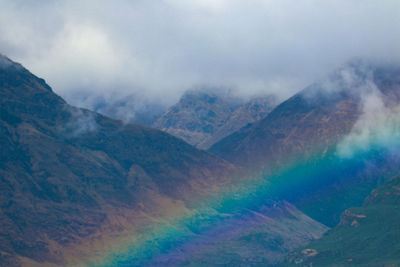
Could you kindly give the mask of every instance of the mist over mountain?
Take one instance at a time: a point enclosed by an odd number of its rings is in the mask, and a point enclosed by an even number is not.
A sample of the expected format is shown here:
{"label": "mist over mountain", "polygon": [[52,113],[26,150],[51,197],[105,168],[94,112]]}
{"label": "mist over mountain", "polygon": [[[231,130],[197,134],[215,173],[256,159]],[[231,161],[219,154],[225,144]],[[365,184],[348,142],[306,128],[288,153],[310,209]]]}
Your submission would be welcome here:
{"label": "mist over mountain", "polygon": [[[371,116],[376,114],[367,114],[369,108],[379,105],[389,108],[398,106],[399,98],[398,88],[400,81],[400,68],[396,65],[379,64],[361,60],[354,60],[338,69],[326,78],[306,88],[279,105],[265,118],[228,136],[209,149],[213,152],[235,163],[251,167],[280,160],[280,155],[301,153],[307,155],[310,146],[328,147],[339,142],[345,136],[355,131],[356,124],[363,119],[367,121],[374,120]],[[384,111],[382,107],[378,106],[377,111]],[[364,117],[370,115],[369,119]],[[366,141],[371,139],[365,137]]]}
{"label": "mist over mountain", "polygon": [[[326,79],[312,85],[282,103],[263,119],[245,127],[220,141],[210,148],[211,152],[234,163],[268,175],[281,166],[289,165],[300,160],[305,164],[293,173],[292,182],[300,181],[308,176],[313,177],[314,170],[320,172],[321,179],[317,181],[311,180],[292,187],[296,194],[291,196],[291,191],[283,192],[281,197],[294,204],[301,210],[313,218],[329,226],[333,226],[339,221],[341,212],[349,205],[354,206],[360,205],[370,191],[387,180],[398,174],[399,159],[398,154],[398,115],[400,76],[400,68],[395,65],[383,65],[357,60],[349,63],[334,72]],[[333,200],[330,191],[334,190],[336,196]]]}
{"label": "mist over mountain", "polygon": [[255,96],[249,100],[232,95],[229,91],[223,94],[217,89],[188,91],[178,102],[170,108],[154,122],[153,127],[157,128],[178,137],[195,146],[202,149],[207,149],[216,142],[248,124],[265,117],[276,105],[278,100],[273,96]]}
{"label": "mist over mountain", "polygon": [[168,105],[159,101],[151,100],[142,95],[126,95],[112,94],[108,96],[102,95],[93,95],[88,91],[75,94],[69,96],[67,100],[76,104],[76,106],[89,109],[107,116],[114,119],[121,120],[128,123],[135,123],[144,126],[150,126],[168,109]]}
{"label": "mist over mountain", "polygon": [[372,0],[361,1],[353,0],[325,1],[311,0],[287,1],[255,0],[250,2],[235,0],[195,1],[171,0],[140,0],[131,2],[124,0],[109,1],[101,0],[90,0],[83,2],[38,0],[34,1],[21,0],[15,1],[0,0],[0,51],[21,62],[35,73],[40,73],[59,94],[66,99],[84,89],[101,96],[116,92],[122,96],[144,94],[149,100],[166,100],[169,106],[174,104],[188,89],[204,85],[219,88],[231,88],[243,95],[273,94],[286,99],[306,86],[321,78],[335,68],[354,57],[369,58],[392,62],[400,62],[398,50],[400,44],[398,2],[389,0],[378,1]]}
{"label": "mist over mountain", "polygon": [[[228,189],[244,178],[239,175],[243,170],[204,151],[197,150],[183,141],[160,131],[111,119],[91,111],[71,106],[53,92],[43,79],[37,77],[18,64],[1,55],[0,80],[0,119],[1,149],[0,160],[1,206],[0,239],[0,265],[19,266],[67,265],[71,266],[91,264],[100,265],[97,261],[132,238],[145,238],[149,254],[157,257],[154,261],[169,262],[173,265],[180,265],[187,262],[174,252],[186,238],[194,238],[193,246],[206,246],[204,251],[197,250],[190,262],[197,263],[199,253],[211,262],[213,257],[208,251],[213,246],[227,246],[224,251],[233,243],[238,248],[234,255],[220,258],[223,262],[241,261],[245,258],[252,262],[276,262],[281,260],[288,251],[322,235],[328,228],[306,216],[289,203],[273,201],[262,205],[264,214],[249,210],[244,218],[241,209],[221,211],[219,206],[197,205],[196,199],[213,199],[219,191]],[[255,259],[261,248],[258,242],[265,242],[257,238],[249,242],[244,240],[267,233],[279,241],[276,245],[266,248],[266,254]],[[209,225],[221,225],[218,231],[230,235],[228,239],[220,241],[208,248]],[[159,227],[167,227],[180,217],[181,223],[176,227],[185,238],[173,232],[172,236],[153,238]],[[137,253],[128,253],[128,263],[145,265],[152,259]],[[232,235],[226,226],[243,224],[245,228]],[[243,248],[250,245],[259,249],[249,250],[246,255],[240,255]],[[110,265],[120,266],[118,260]]]}
{"label": "mist over mountain", "polygon": [[[276,100],[268,96],[251,99],[247,102],[240,98],[199,91],[189,92],[160,118],[174,125],[183,123],[220,125],[219,131],[225,133],[239,128],[241,124],[248,124],[212,146],[209,152],[199,150],[181,140],[161,131],[111,119],[91,111],[70,106],[43,81],[18,64],[1,55],[0,77],[1,99],[1,134],[0,175],[2,184],[0,262],[12,266],[33,266],[46,264],[69,265],[119,266],[124,264],[180,266],[186,265],[241,264],[272,266],[281,262],[287,254],[322,236],[330,228],[338,223],[342,212],[352,206],[360,205],[369,192],[399,173],[398,105],[400,97],[400,68],[394,65],[382,65],[358,60],[348,63],[323,80],[312,85],[275,107],[271,107]],[[313,252],[313,248],[288,257],[309,261],[302,256]],[[342,228],[340,224],[315,244],[321,242]],[[316,256],[315,261],[325,260]]]}
{"label": "mist over mountain", "polygon": [[216,266],[308,266],[400,266],[400,216],[400,1],[394,0],[251,0],[113,0],[58,1],[48,0],[0,0],[0,266],[25,267]]}

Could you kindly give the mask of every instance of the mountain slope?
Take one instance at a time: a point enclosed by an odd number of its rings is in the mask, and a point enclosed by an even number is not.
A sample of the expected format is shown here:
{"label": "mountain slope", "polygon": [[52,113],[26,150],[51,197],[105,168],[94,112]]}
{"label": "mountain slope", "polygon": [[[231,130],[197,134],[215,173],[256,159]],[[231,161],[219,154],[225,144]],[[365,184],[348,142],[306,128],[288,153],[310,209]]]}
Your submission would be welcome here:
{"label": "mountain slope", "polygon": [[[57,265],[80,266],[120,266],[120,253],[128,258],[127,262],[131,265],[143,264],[154,257],[159,258],[179,250],[179,246],[189,237],[196,241],[203,238],[203,230],[218,225],[223,226],[228,219],[242,216],[243,210],[221,211],[206,205],[208,200],[218,197],[233,184],[245,178],[239,176],[242,170],[227,162],[206,152],[198,150],[179,139],[159,131],[110,119],[88,110],[72,107],[54,93],[44,81],[5,57],[0,56],[0,238],[0,265],[15,266],[52,266]],[[281,240],[283,245],[267,248],[278,258],[282,258],[287,251],[290,243],[301,245],[322,234],[327,228],[304,215],[291,206],[283,205],[282,209],[296,219],[284,225],[297,233],[295,238],[289,233],[275,232],[277,222],[284,216],[275,218],[273,213],[266,216],[249,216],[241,221],[247,225],[244,232],[264,236],[266,232]],[[140,249],[138,254],[120,252],[121,248],[129,248],[137,245]],[[111,264],[102,264],[103,258],[112,259],[115,254],[118,262]],[[268,239],[256,239],[254,245],[268,243]],[[250,243],[238,242],[238,251]],[[204,205],[204,213],[199,203]],[[246,257],[251,258],[250,252]]]}
{"label": "mountain slope", "polygon": [[259,167],[264,167],[269,164],[281,161],[281,157],[293,154],[293,157],[300,153],[308,153],[317,145],[322,147],[326,147],[338,141],[338,138],[350,132],[351,128],[358,118],[359,114],[358,100],[353,97],[346,92],[337,92],[327,95],[321,92],[316,96],[308,97],[318,88],[310,87],[287,100],[274,109],[267,117],[248,126],[234,133],[212,146],[209,150],[214,153],[230,161],[250,168]]}
{"label": "mountain slope", "polygon": [[212,136],[223,123],[228,119],[230,115],[240,104],[239,100],[234,98],[226,98],[211,92],[204,91],[189,91],[181,98],[179,102],[166,111],[152,126],[156,128],[167,132],[173,135],[181,138],[192,145],[201,147],[201,143]]}
{"label": "mountain slope", "polygon": [[[0,131],[1,135],[0,172],[1,239],[0,246],[3,263],[9,258],[9,263],[15,264],[17,259],[62,263],[65,259],[65,251],[67,247],[83,243],[85,239],[98,238],[121,227],[120,222],[115,221],[116,217],[126,214],[157,213],[157,198],[165,201],[182,200],[196,193],[201,194],[201,189],[211,182],[215,187],[232,179],[228,174],[236,167],[205,152],[199,151],[182,141],[159,131],[109,119],[91,111],[71,107],[62,99],[53,93],[49,86],[18,64],[1,56],[0,73]],[[92,237],[98,232],[100,236]]]}
{"label": "mountain slope", "polygon": [[386,105],[396,105],[400,98],[400,69],[396,66],[379,66],[360,61],[354,61],[344,66],[332,74],[328,79],[310,86],[279,105],[265,118],[228,136],[211,147],[210,151],[232,162],[249,167],[263,167],[282,160],[282,156],[308,154],[317,147],[323,149],[337,143],[344,136],[349,133],[363,111],[364,97],[379,91]]}
{"label": "mountain slope", "polygon": [[200,144],[201,147],[206,149],[210,147],[225,137],[233,133],[249,124],[259,120],[267,116],[273,109],[277,104],[277,99],[273,96],[258,96],[245,103],[236,109],[223,124],[222,126],[217,129],[215,133],[214,133]]}
{"label": "mountain slope", "polygon": [[248,124],[266,116],[276,104],[276,99],[271,96],[262,96],[252,99],[248,102],[235,97],[230,96],[229,93],[223,94],[217,94],[207,90],[205,91],[189,91],[181,98],[179,102],[166,111],[153,125],[154,128],[160,129],[180,138],[193,145],[202,149],[206,149],[219,140]]}
{"label": "mountain slope", "polygon": [[397,241],[400,239],[400,179],[398,176],[372,192],[366,200],[363,206],[349,209],[342,214],[341,222],[338,226],[331,230],[320,239],[313,242],[291,254],[284,265],[287,266],[316,266],[396,266],[400,264],[400,246]]}
{"label": "mountain slope", "polygon": [[272,266],[281,261],[284,256],[289,252],[307,242],[306,240],[313,240],[319,237],[329,229],[325,226],[318,223],[306,216],[292,205],[283,201],[281,202],[275,202],[270,206],[263,206],[259,211],[249,210],[240,214],[230,214],[231,218],[222,225],[215,227],[187,246],[183,246],[169,254],[163,256],[154,261],[156,266],[243,266]]}
{"label": "mountain slope", "polygon": [[399,134],[395,122],[398,115],[398,106],[400,102],[400,67],[374,65],[356,61],[348,64],[334,73],[326,80],[312,85],[276,107],[267,117],[244,128],[225,138],[211,147],[209,151],[234,163],[269,176],[278,170],[287,168],[294,164],[303,165],[285,176],[287,186],[293,184],[293,191],[282,192],[281,197],[287,200],[314,219],[332,227],[337,223],[343,210],[352,206],[360,205],[369,192],[391,177],[398,174],[399,157],[395,149],[399,146],[395,141]]}

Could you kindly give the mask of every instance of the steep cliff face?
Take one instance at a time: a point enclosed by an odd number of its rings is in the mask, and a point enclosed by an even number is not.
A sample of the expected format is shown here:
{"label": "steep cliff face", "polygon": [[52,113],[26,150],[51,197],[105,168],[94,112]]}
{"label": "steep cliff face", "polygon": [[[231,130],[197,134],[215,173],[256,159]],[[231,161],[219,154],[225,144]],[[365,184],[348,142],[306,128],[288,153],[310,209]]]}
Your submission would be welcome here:
{"label": "steep cliff face", "polygon": [[262,96],[256,97],[247,102],[242,99],[230,96],[228,93],[224,94],[217,94],[206,90],[204,91],[190,91],[183,96],[180,101],[165,112],[153,125],[154,128],[160,129],[184,140],[190,144],[202,149],[207,149],[212,145],[220,140],[250,123],[265,117],[277,104],[277,100],[272,96]]}

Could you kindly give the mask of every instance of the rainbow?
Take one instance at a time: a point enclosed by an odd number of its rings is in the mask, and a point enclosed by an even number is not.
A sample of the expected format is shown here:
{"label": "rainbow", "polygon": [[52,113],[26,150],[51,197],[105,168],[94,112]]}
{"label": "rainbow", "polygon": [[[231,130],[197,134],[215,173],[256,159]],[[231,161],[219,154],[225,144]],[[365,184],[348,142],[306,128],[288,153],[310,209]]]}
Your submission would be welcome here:
{"label": "rainbow", "polygon": [[[130,243],[125,242],[99,259],[84,263],[86,265],[95,267],[102,266],[154,266],[171,263],[178,257],[183,262],[188,251],[201,251],[208,244],[203,240],[210,240],[220,238],[219,233],[228,233],[233,230],[240,230],[244,225],[240,221],[254,211],[268,213],[270,207],[280,200],[288,201],[313,218],[321,221],[333,211],[340,213],[346,206],[359,205],[372,188],[398,172],[393,164],[384,164],[397,159],[398,152],[400,148],[399,135],[393,135],[389,140],[386,135],[382,146],[381,139],[374,137],[367,149],[360,149],[354,152],[351,157],[343,157],[338,154],[336,145],[328,149],[323,153],[317,148],[307,160],[303,160],[298,157],[262,175],[255,175],[250,178],[240,180],[230,188],[221,189],[211,197],[196,199],[193,207],[177,212],[170,218],[163,222],[155,223],[139,231],[133,231],[129,236]],[[337,188],[350,188],[354,185],[364,184],[359,191],[348,190],[338,191]],[[315,212],[318,201],[323,201],[326,212]],[[375,163],[381,166],[390,166],[383,171],[372,168]],[[367,179],[379,175],[380,179]],[[337,202],[343,198],[343,203]]]}

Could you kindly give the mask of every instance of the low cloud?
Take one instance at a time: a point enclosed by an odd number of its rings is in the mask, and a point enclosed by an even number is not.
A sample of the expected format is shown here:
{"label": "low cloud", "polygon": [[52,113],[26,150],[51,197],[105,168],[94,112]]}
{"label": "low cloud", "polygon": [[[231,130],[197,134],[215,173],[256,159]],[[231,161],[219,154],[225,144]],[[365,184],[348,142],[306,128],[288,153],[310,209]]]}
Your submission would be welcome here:
{"label": "low cloud", "polygon": [[98,129],[98,125],[95,119],[95,113],[85,110],[77,108],[67,106],[66,109],[70,116],[68,121],[65,125],[61,125],[60,128],[61,132],[67,136],[67,137],[71,137],[76,138],[85,134],[97,131]]}
{"label": "low cloud", "polygon": [[391,104],[391,101],[382,92],[373,81],[372,77],[373,75],[371,71],[366,72],[362,72],[357,75],[354,70],[348,69],[342,73],[343,82],[353,86],[355,95],[356,93],[360,100],[361,114],[359,118],[348,135],[344,137],[337,147],[337,155],[344,158],[350,158],[359,152],[365,152],[373,148],[377,148],[394,149],[400,145],[400,106]]}
{"label": "low cloud", "polygon": [[369,57],[399,61],[400,31],[399,1],[317,0],[282,1],[268,0],[241,1],[237,0],[197,0],[193,1],[175,0],[118,0],[114,1],[96,0],[81,1],[23,0],[8,1],[0,0],[0,52],[22,63],[36,74],[46,79],[56,92],[67,98],[82,91],[86,91],[93,95],[117,94],[121,96],[140,93],[153,101],[163,101],[172,104],[188,89],[201,85],[233,88],[240,95],[249,95],[259,93],[273,93],[283,98],[288,97],[349,59],[355,57]]}

